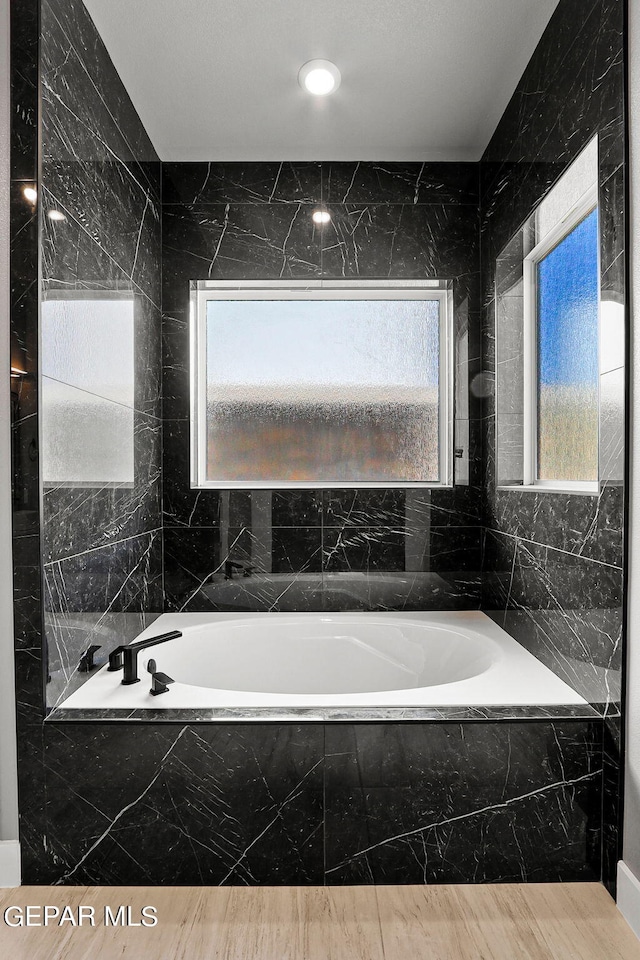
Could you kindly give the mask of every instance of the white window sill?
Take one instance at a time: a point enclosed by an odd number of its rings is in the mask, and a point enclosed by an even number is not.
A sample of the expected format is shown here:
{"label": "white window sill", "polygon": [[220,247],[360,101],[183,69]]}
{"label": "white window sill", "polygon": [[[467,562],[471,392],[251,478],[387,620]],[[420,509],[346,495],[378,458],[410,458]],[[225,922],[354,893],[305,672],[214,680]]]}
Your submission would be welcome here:
{"label": "white window sill", "polygon": [[575,495],[597,496],[599,493],[599,484],[586,485],[581,487],[569,485],[522,484],[516,484],[512,485],[497,485],[497,491],[516,491],[520,492],[525,491],[535,493],[559,493]]}
{"label": "white window sill", "polygon": [[207,482],[199,484],[191,483],[191,490],[227,490],[238,489],[279,491],[286,489],[391,489],[416,488],[441,489],[452,489],[454,484],[448,483],[417,481],[346,481],[342,480],[330,481],[249,481],[233,481]]}

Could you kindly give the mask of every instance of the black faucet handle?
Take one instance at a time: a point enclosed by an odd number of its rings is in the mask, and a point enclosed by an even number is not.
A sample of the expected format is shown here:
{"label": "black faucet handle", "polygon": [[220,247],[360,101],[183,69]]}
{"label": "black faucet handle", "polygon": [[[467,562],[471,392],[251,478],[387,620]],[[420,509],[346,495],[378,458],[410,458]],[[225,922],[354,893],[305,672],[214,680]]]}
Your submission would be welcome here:
{"label": "black faucet handle", "polygon": [[94,661],[94,657],[97,650],[101,648],[101,644],[94,644],[89,646],[82,656],[77,667],[79,672],[90,672],[95,669],[97,666]]}
{"label": "black faucet handle", "polygon": [[150,689],[151,695],[156,696],[168,691],[168,685],[175,682],[172,678],[165,673],[158,671],[156,661],[152,659],[147,662],[147,670],[152,674],[152,685]]}
{"label": "black faucet handle", "polygon": [[116,671],[123,668],[123,647],[119,646],[109,654],[109,662],[108,671]]}

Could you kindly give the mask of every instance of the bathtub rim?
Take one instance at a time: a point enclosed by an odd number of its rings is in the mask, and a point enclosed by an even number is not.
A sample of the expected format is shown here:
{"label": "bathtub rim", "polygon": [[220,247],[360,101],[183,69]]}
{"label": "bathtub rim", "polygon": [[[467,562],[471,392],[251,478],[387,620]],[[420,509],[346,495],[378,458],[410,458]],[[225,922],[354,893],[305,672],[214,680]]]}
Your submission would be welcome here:
{"label": "bathtub rim", "polygon": [[[447,704],[354,705],[320,706],[233,706],[228,705],[153,707],[129,704],[121,709],[113,706],[67,707],[65,700],[47,710],[46,722],[111,722],[192,723],[207,722],[230,723],[283,723],[456,721],[571,719],[591,719],[619,715],[619,703],[591,704],[573,690],[573,702],[538,704],[464,704],[451,702]],[[386,619],[400,619],[437,621],[452,618],[472,629],[481,624],[488,631],[506,635],[511,643],[517,644],[516,640],[499,627],[491,617],[479,610],[459,611],[353,611],[304,613],[305,616],[361,617],[365,612]],[[272,614],[238,611],[234,613],[215,614],[211,613],[164,614],[163,626],[173,624],[176,616],[194,625],[211,620],[258,618]],[[139,636],[152,635],[158,630],[157,620]],[[280,618],[300,617],[301,612],[277,613]],[[526,656],[536,659],[522,648]],[[548,672],[548,667],[535,660]]]}

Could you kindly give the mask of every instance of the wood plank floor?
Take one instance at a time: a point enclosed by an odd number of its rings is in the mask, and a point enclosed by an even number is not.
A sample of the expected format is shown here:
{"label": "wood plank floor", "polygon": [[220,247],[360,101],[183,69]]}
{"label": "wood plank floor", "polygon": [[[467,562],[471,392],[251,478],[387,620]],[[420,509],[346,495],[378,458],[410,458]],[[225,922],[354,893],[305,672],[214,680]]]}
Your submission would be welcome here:
{"label": "wood plank floor", "polygon": [[[0,958],[8,960],[270,960],[640,960],[640,944],[600,884],[511,884],[499,885],[239,888],[197,887],[26,887],[0,891]],[[94,907],[96,927],[65,925],[9,927],[4,921],[6,907],[69,906]],[[157,907],[158,923],[155,927],[104,927],[104,907],[109,906],[114,914],[120,905],[131,906],[133,920],[140,921],[140,909],[147,904]],[[40,920],[43,911],[34,911],[31,919]],[[15,920],[17,911],[9,911],[8,918]]]}

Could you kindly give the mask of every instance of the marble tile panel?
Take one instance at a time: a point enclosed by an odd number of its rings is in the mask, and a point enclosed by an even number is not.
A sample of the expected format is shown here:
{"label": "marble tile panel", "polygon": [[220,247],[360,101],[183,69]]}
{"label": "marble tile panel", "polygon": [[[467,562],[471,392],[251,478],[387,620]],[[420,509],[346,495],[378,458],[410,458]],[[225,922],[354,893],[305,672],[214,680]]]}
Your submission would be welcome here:
{"label": "marble tile panel", "polygon": [[312,573],[319,572],[322,568],[322,536],[320,527],[274,527],[271,532],[271,569],[274,574],[303,573]]}
{"label": "marble tile panel", "polygon": [[625,302],[625,218],[626,201],[625,168],[623,162],[608,176],[604,175],[605,171],[600,168],[599,205],[599,220],[601,263],[601,295],[603,300],[612,300],[621,304]]}
{"label": "marble tile panel", "polygon": [[428,522],[430,506],[429,507],[430,492],[427,488],[423,490],[347,488],[345,489],[324,489],[323,494],[323,526],[329,527],[374,526],[400,526],[405,524],[408,498],[412,506],[413,513]]}
{"label": "marble tile panel", "polygon": [[164,558],[163,562],[165,605],[165,611],[202,610],[215,610],[216,606],[201,590],[214,576],[222,577],[223,573],[224,559],[221,555],[219,530],[214,528],[198,528],[186,529],[164,528]]}
{"label": "marble tile panel", "polygon": [[622,815],[624,766],[621,742],[622,722],[619,716],[607,718],[603,721],[603,781],[602,844],[602,882],[615,899],[616,892],[618,863],[622,858]]}
{"label": "marble tile panel", "polygon": [[613,566],[621,567],[623,559],[623,538],[622,533],[623,511],[622,490],[617,486],[604,486],[599,495],[554,494],[527,490],[498,492],[492,508],[495,512],[495,521],[500,530],[510,535],[548,545],[553,548]]}
{"label": "marble tile panel", "polygon": [[310,162],[217,163],[213,162],[167,162],[162,165],[163,204],[190,204],[243,203],[252,204],[281,202],[288,203],[321,203],[321,164]]}
{"label": "marble tile panel", "polygon": [[270,502],[271,522],[274,527],[320,527],[323,523],[323,497],[324,491],[320,490],[303,489],[299,490],[294,489],[288,490],[287,489],[268,491]]}
{"label": "marble tile panel", "polygon": [[13,554],[14,646],[15,650],[30,651],[33,656],[40,659],[42,645],[41,634],[42,616],[41,605],[40,562],[40,538],[38,534],[29,533],[21,534],[15,532],[13,542]]}
{"label": "marble tile panel", "polygon": [[[18,799],[20,814],[20,848],[22,881],[37,884],[49,883],[56,878],[46,854],[47,820],[46,795],[46,783],[44,767],[44,727],[42,721],[42,668],[40,663],[36,670],[32,664],[25,664],[25,653],[17,653],[16,658],[16,672],[18,697],[17,720],[20,733],[18,775]],[[35,709],[21,698],[25,689],[31,691],[40,688],[40,702]]]}
{"label": "marble tile panel", "polygon": [[479,225],[477,207],[470,205],[438,204],[416,206],[407,204],[332,204],[329,209],[332,219],[322,231],[322,274],[328,278],[348,277],[410,279],[448,279],[473,274],[477,271],[477,240]]}
{"label": "marble tile panel", "polygon": [[47,484],[43,489],[43,563],[58,560],[154,530],[159,526],[161,491],[161,421],[137,414],[134,420],[134,479],[132,484],[108,484],[92,486],[76,484]]}
{"label": "marble tile panel", "polygon": [[[452,526],[475,526],[481,524],[483,517],[483,510],[482,491],[479,485],[460,488],[434,488],[429,492],[430,514],[433,524],[439,527]],[[478,424],[470,422],[470,437],[476,433]],[[475,445],[471,444],[470,450],[477,449],[478,440],[476,436]]]}
{"label": "marble tile panel", "polygon": [[[44,188],[44,212],[42,228],[43,278],[50,288],[97,291],[106,290],[140,290],[157,308],[160,297],[160,256],[159,209],[155,201],[150,201],[148,195],[116,199],[105,196],[94,197],[94,204],[88,208],[91,216],[74,217],[64,199],[54,195]],[[51,221],[49,214],[52,210],[58,210],[67,218],[63,221]],[[79,188],[84,189],[83,179]]]}
{"label": "marble tile panel", "polygon": [[600,871],[600,816],[602,759],[598,725],[544,722],[527,724],[395,725],[326,726],[326,881],[330,883],[391,883],[478,882],[597,879]]}
{"label": "marble tile panel", "polygon": [[183,309],[189,294],[189,281],[213,279],[301,279],[320,276],[320,239],[306,204],[278,203],[248,205],[247,204],[169,205],[163,210],[163,308],[170,313],[175,309]]}
{"label": "marble tile panel", "polygon": [[[322,883],[323,851],[323,726],[261,725],[157,726],[133,727],[123,724],[91,727],[47,727],[46,772],[49,799],[47,813],[51,833],[48,857],[56,863],[57,883],[149,883],[237,885]],[[75,824],[72,835],[66,828],[70,817]],[[104,790],[105,777],[111,788]]]}
{"label": "marble tile panel", "polygon": [[150,300],[136,292],[134,296],[134,408],[157,419],[162,417],[162,356],[161,313],[158,307]]}
{"label": "marble tile panel", "polygon": [[165,313],[162,318],[162,407],[164,419],[170,421],[189,420],[191,413],[190,348],[190,336],[188,319],[189,307],[189,294],[187,285],[184,285],[182,291],[184,303],[180,311],[173,311],[178,315],[173,316]]}
{"label": "marble tile panel", "polygon": [[[587,0],[582,11],[580,23],[576,25],[575,12],[571,3],[559,3],[542,38],[542,42],[538,44],[485,152],[483,159],[493,164],[507,159],[513,161],[536,152],[536,148],[546,147],[545,156],[550,156],[548,129],[544,124],[548,119],[545,106],[548,89],[566,90],[583,78],[580,67],[584,68],[598,28],[597,15],[602,4],[601,0]],[[569,102],[564,109],[574,109]],[[552,120],[556,114],[549,112]],[[556,147],[555,138],[551,144]]]}
{"label": "marble tile panel", "polygon": [[404,530],[387,526],[381,527],[363,526],[357,527],[329,528],[324,531],[323,540],[323,569],[328,572],[351,571],[401,571],[405,569],[405,537]]}
{"label": "marble tile panel", "polygon": [[[524,417],[522,412],[513,414],[502,412],[499,416],[499,434],[497,438],[497,464],[496,483],[503,485],[522,484],[524,475]],[[530,491],[527,491],[530,498],[537,496]]]}
{"label": "marble tile panel", "polygon": [[429,569],[435,572],[466,571],[481,571],[481,556],[482,527],[436,527],[430,528],[429,537]]}
{"label": "marble tile panel", "polygon": [[38,165],[38,90],[40,14],[40,0],[13,0],[11,7],[10,52],[10,94],[12,111],[10,157],[10,178],[15,181],[36,181]]}
{"label": "marble tile panel", "polygon": [[25,186],[32,186],[32,183],[14,182],[10,186],[9,210],[11,223],[10,252],[11,308],[12,364],[29,373],[36,373],[38,340],[37,333],[38,289],[37,284],[38,256],[38,219],[35,207],[24,195]]}
{"label": "marble tile panel", "polygon": [[[222,493],[214,490],[202,490],[192,489],[190,483],[190,425],[188,421],[164,420],[163,425],[163,507],[164,523],[169,527],[206,527],[215,526],[220,522]],[[232,491],[231,500],[244,497],[245,491]]]}
{"label": "marble tile panel", "polygon": [[322,164],[322,200],[329,204],[363,203],[422,204],[429,203],[478,204],[479,172],[477,164],[444,162],[404,163],[328,162]]}

